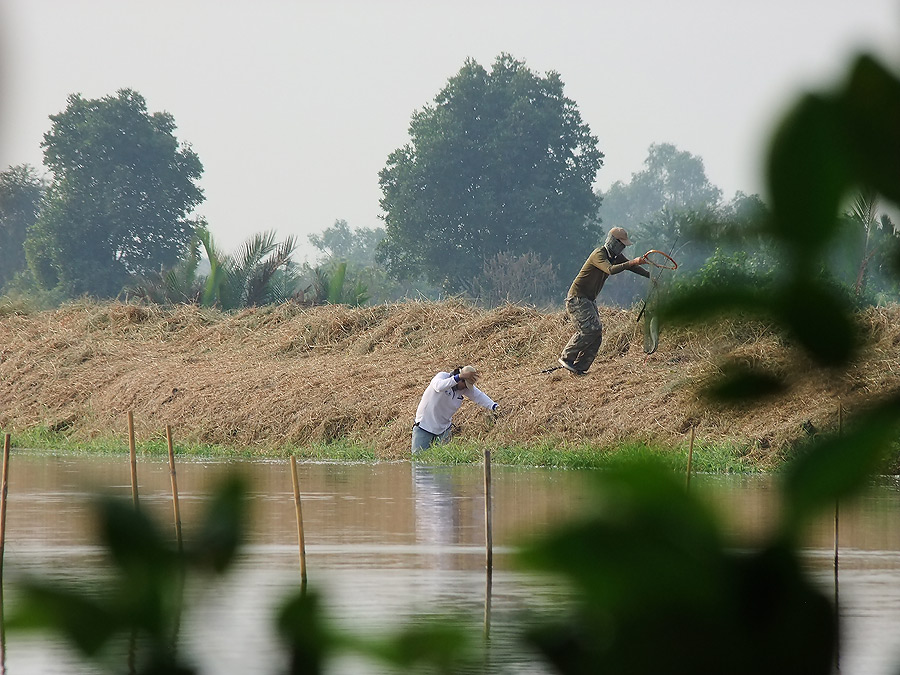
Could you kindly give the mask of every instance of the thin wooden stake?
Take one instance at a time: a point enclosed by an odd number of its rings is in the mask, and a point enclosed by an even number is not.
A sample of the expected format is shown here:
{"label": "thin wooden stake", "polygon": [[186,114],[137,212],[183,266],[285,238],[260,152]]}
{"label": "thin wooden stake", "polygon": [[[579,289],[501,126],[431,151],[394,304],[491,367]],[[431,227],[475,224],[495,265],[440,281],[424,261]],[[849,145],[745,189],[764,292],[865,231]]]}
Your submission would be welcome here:
{"label": "thin wooden stake", "polygon": [[0,673],[6,674],[6,639],[2,576],[5,541],[8,483],[8,471],[11,440],[11,435],[7,433],[4,437],[4,442],[2,476],[2,488],[0,488]]}
{"label": "thin wooden stake", "polygon": [[8,482],[8,474],[11,440],[11,435],[7,432],[4,436],[3,462],[2,469],[2,489],[0,489],[0,583],[2,583],[3,569],[3,563],[5,547],[6,518],[7,510]]}
{"label": "thin wooden stake", "polygon": [[485,529],[486,563],[485,603],[484,622],[484,636],[485,640],[489,639],[491,622],[492,576],[492,530],[491,479],[491,450],[484,450],[484,482],[485,504]]}
{"label": "thin wooden stake", "polygon": [[295,506],[298,531],[299,555],[300,565],[301,583],[304,588],[307,582],[307,574],[304,531],[297,465],[295,456],[291,454],[290,459]]}
{"label": "thin wooden stake", "polygon": [[130,458],[131,474],[131,480],[133,503],[136,509],[138,506],[138,488],[137,479],[136,456],[134,428],[133,411],[128,411],[127,415]]}
{"label": "thin wooden stake", "polygon": [[485,532],[486,554],[486,564],[487,568],[492,568],[492,525],[491,502],[491,455],[490,450],[484,450],[484,456],[485,460],[484,467],[485,514]]}
{"label": "thin wooden stake", "polygon": [[687,467],[686,480],[686,489],[690,489],[690,485],[692,470],[692,460],[694,447],[695,435],[695,428],[692,424],[691,429],[689,452]]}
{"label": "thin wooden stake", "polygon": [[[167,443],[173,501],[174,519],[176,539],[179,556],[183,556],[183,541],[175,463],[173,438],[171,426],[167,424],[165,428]],[[174,655],[177,648],[184,600],[183,595],[185,571],[183,557],[179,561],[179,572],[177,582],[177,604],[175,608],[174,621],[172,637],[172,654]]]}
{"label": "thin wooden stake", "polygon": [[172,433],[170,425],[166,425],[166,435],[167,441],[172,491],[176,539],[179,553],[183,553],[182,525],[180,515],[179,502]]}

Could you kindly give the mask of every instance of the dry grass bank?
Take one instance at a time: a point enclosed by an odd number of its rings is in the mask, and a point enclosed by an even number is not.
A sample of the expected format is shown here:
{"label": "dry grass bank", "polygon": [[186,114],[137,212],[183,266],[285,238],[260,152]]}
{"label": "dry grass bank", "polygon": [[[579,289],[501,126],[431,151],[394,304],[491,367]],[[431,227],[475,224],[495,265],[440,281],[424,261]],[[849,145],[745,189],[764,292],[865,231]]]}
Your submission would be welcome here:
{"label": "dry grass bank", "polygon": [[[610,445],[626,440],[681,444],[692,423],[705,441],[737,443],[763,465],[804,432],[805,424],[821,430],[834,426],[839,399],[849,411],[878,395],[900,388],[900,308],[872,310],[865,317],[870,341],[860,364],[841,376],[810,375],[810,364],[764,326],[723,321],[700,329],[664,329],[659,350],[649,357],[643,353],[641,333],[632,312],[602,309],[606,339],[589,377],[575,378],[559,370],[546,376],[535,372],[552,365],[572,331],[563,313],[508,306],[488,311],[451,301],[442,303],[413,302],[368,308],[286,306],[248,310],[233,315],[187,306],[168,308],[107,304],[75,304],[50,312],[0,316],[0,427],[11,431],[46,425],[84,439],[122,435],[126,411],[134,410],[138,436],[157,435],[170,423],[181,440],[266,449],[283,445],[348,438],[372,445],[382,458],[407,457],[412,416],[425,385],[436,371],[471,362],[484,371],[480,386],[502,406],[503,414],[495,419],[468,402],[457,416],[464,435],[492,445],[553,442]],[[710,405],[699,397],[697,387],[714,375],[727,355],[771,366],[793,378],[792,389],[758,407]]]}

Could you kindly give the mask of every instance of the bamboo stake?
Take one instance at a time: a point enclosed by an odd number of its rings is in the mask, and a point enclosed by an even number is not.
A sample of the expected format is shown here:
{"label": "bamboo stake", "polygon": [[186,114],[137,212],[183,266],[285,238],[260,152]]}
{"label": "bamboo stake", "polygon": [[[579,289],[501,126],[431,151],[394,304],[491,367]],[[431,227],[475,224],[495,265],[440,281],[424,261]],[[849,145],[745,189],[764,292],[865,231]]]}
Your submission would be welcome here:
{"label": "bamboo stake", "polygon": [[182,526],[180,515],[178,491],[174,454],[173,440],[170,425],[166,425],[166,435],[167,441],[172,490],[176,538],[179,554],[183,553]]}
{"label": "bamboo stake", "polygon": [[[138,494],[135,441],[134,428],[133,413],[130,409],[127,413],[127,418],[130,464],[132,495],[134,508],[138,509]],[[128,669],[129,675],[136,673],[136,628],[133,627],[130,634],[128,653]]]}
{"label": "bamboo stake", "polygon": [[492,519],[491,496],[491,450],[484,450],[484,456],[485,460],[484,467],[485,513],[486,565],[485,603],[484,626],[484,636],[485,640],[489,639],[490,632],[491,618],[492,574]]}
{"label": "bamboo stake", "polygon": [[300,562],[301,584],[305,588],[307,581],[307,572],[306,563],[305,542],[299,482],[296,460],[295,456],[291,454],[290,459],[295,506],[298,531],[299,557]]}
{"label": "bamboo stake", "polygon": [[690,488],[691,475],[692,471],[692,460],[694,447],[695,435],[695,428],[692,424],[691,429],[689,452],[687,467],[686,480],[686,490]]}
{"label": "bamboo stake", "polygon": [[488,641],[490,637],[492,600],[492,567],[488,566],[486,570],[485,597],[484,624],[483,635],[485,640]]}
{"label": "bamboo stake", "polygon": [[6,646],[5,617],[3,599],[3,591],[2,576],[5,541],[8,483],[8,471],[11,440],[11,435],[7,433],[4,437],[3,464],[2,473],[2,488],[0,488],[0,671],[5,675],[6,671]]}
{"label": "bamboo stake", "polygon": [[7,432],[4,436],[3,462],[2,469],[2,489],[0,489],[0,583],[2,583],[3,569],[3,563],[5,548],[6,516],[7,512],[8,478],[9,461],[11,441],[11,435]]}
{"label": "bamboo stake", "polygon": [[136,456],[134,428],[133,412],[129,410],[127,414],[131,473],[131,482],[133,502],[136,509],[138,506],[138,490],[137,479]]}
{"label": "bamboo stake", "polygon": [[491,502],[491,455],[490,450],[485,450],[484,453],[485,460],[484,469],[485,511],[486,564],[487,568],[492,568],[492,525]]}
{"label": "bamboo stake", "polygon": [[183,605],[184,573],[183,560],[183,541],[175,463],[173,438],[170,424],[165,426],[167,443],[173,500],[175,530],[178,553],[180,558],[179,567],[177,601],[172,637],[172,654],[174,655],[177,649]]}

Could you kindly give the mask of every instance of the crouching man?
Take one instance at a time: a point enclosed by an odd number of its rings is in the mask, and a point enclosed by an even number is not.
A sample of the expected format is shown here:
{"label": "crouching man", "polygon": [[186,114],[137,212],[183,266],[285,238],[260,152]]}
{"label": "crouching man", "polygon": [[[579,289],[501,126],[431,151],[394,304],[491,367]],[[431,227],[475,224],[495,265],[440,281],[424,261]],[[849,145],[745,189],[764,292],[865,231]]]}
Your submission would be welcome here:
{"label": "crouching man", "polygon": [[452,417],[466,398],[489,410],[496,411],[499,405],[475,386],[479,374],[473,366],[468,365],[450,372],[440,372],[435,375],[424,392],[417,408],[412,434],[412,453],[415,455],[434,444],[449,442],[451,435]]}

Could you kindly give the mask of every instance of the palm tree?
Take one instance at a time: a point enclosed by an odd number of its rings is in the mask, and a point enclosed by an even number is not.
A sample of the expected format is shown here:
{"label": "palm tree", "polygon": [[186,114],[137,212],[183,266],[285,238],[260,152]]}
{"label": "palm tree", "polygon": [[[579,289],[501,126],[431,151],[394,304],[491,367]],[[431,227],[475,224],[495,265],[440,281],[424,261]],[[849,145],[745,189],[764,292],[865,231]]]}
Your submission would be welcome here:
{"label": "palm tree", "polygon": [[288,285],[282,275],[279,285],[274,284],[278,270],[286,270],[296,246],[296,237],[290,236],[281,243],[276,243],[274,230],[252,235],[243,245],[236,254],[225,260],[226,281],[220,299],[223,308],[227,309],[283,302],[290,298],[290,294],[284,294]]}
{"label": "palm tree", "polygon": [[[296,239],[292,235],[280,243],[276,243],[275,232],[269,231],[253,235],[232,255],[224,253],[218,248],[207,228],[202,226],[197,229],[181,261],[170,270],[163,270],[128,292],[152,302],[163,303],[196,303],[206,307],[216,306],[225,310],[283,302],[291,298],[298,278],[292,267],[291,257],[296,247]],[[200,250],[201,245],[209,264],[209,271],[205,276],[198,273],[202,256]]]}
{"label": "palm tree", "polygon": [[865,285],[866,271],[870,259],[877,249],[873,248],[870,252],[870,240],[873,228],[877,227],[878,196],[875,190],[867,187],[860,190],[855,200],[850,214],[851,218],[863,226],[865,232],[864,247],[855,285],[855,295],[859,297]]}

